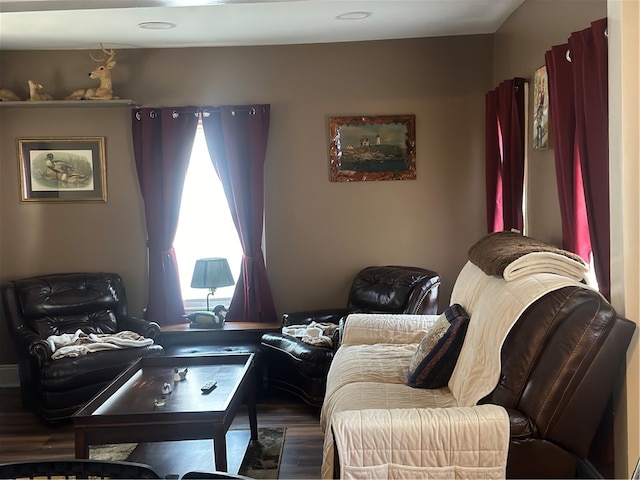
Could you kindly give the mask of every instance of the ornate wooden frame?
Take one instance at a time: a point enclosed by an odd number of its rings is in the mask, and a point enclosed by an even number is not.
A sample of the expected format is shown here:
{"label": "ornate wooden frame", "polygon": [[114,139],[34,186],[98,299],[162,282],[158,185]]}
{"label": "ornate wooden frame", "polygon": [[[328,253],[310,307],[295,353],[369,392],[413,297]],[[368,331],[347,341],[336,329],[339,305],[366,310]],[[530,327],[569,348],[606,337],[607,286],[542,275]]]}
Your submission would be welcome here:
{"label": "ornate wooden frame", "polygon": [[416,179],[415,140],[415,114],[405,115],[330,117],[330,181],[335,182],[397,180],[412,180]]}

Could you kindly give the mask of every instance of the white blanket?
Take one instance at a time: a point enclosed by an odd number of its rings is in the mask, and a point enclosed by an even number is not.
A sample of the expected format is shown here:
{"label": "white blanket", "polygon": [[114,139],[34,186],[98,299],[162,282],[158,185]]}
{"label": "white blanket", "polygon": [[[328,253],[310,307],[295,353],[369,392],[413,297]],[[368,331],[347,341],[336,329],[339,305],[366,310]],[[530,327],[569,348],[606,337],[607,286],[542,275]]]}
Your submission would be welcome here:
{"label": "white blanket", "polygon": [[471,317],[461,352],[448,385],[459,406],[472,406],[494,389],[498,382],[501,369],[501,350],[503,342],[512,327],[526,309],[534,302],[548,293],[567,286],[587,287],[583,284],[569,278],[553,274],[541,274],[523,277],[507,282],[501,277],[485,275],[482,270],[469,260],[459,275],[451,296],[451,303],[460,303]]}
{"label": "white blanket", "polygon": [[469,250],[469,259],[485,273],[491,276],[501,276],[508,281],[538,273],[547,273],[566,276],[580,282],[589,283],[589,273],[588,266],[581,257],[574,253],[528,236],[524,236],[517,232],[502,231],[490,234],[477,241]]}
{"label": "white blanket", "polygon": [[79,329],[76,332],[49,336],[46,340],[50,347],[52,352],[52,359],[58,359],[64,357],[77,357],[92,352],[106,350],[146,346],[154,343],[153,339],[147,338],[131,331],[123,331],[111,334],[87,334]]}
{"label": "white blanket", "polygon": [[317,322],[313,321],[309,324],[301,325],[293,325],[282,327],[282,333],[299,338],[304,342],[313,345],[332,347],[333,343],[332,336],[338,325],[328,322]]}
{"label": "white blanket", "polygon": [[505,267],[503,274],[504,280],[511,281],[522,277],[540,273],[547,273],[563,275],[579,282],[589,283],[588,271],[588,267],[584,264],[560,254],[549,252],[533,252],[522,256],[515,260]]}

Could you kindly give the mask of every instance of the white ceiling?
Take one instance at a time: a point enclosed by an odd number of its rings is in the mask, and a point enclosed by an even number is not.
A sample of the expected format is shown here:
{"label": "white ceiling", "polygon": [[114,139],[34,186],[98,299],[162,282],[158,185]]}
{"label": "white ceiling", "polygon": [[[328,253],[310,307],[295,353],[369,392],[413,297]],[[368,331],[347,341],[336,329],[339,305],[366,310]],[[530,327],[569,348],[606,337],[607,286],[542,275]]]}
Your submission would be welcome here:
{"label": "white ceiling", "polygon": [[[96,49],[100,42],[107,48],[153,48],[295,44],[374,40],[493,33],[524,0],[224,0],[0,0],[0,50],[37,50]],[[143,29],[138,26],[141,22],[169,22],[177,25],[170,29]],[[369,17],[358,20],[336,20],[336,16],[349,12],[369,12]]]}

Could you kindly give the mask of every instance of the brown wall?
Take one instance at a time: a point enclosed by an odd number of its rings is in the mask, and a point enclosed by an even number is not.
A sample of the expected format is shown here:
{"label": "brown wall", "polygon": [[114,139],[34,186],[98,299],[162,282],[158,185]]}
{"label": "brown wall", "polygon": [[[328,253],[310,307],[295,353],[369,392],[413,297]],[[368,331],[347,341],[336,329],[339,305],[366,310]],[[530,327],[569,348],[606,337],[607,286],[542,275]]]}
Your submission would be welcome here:
{"label": "brown wall", "polygon": [[[469,246],[485,232],[484,183],[484,94],[492,85],[492,35],[339,44],[151,50],[118,50],[114,79],[115,94],[145,106],[204,105],[271,103],[271,124],[265,171],[265,238],[267,266],[277,312],[344,305],[351,278],[363,266],[378,264],[411,264],[434,269],[443,276],[441,306],[447,303],[456,274],[464,263]],[[119,272],[127,283],[132,313],[139,315],[146,301],[144,213],[137,183],[131,145],[129,107],[0,108],[0,281],[42,273],[84,270],[107,270]],[[15,138],[31,136],[106,136],[108,197],[107,204],[20,204]],[[331,183],[328,174],[329,116],[407,114],[416,115],[417,177],[416,181]],[[0,85],[25,95],[28,78],[42,83],[56,99],[89,83],[85,75],[93,63],[85,51],[32,51],[28,52],[0,52]],[[15,362],[5,331],[0,332],[0,364]]]}
{"label": "brown wall", "polygon": [[[566,43],[571,33],[588,28],[591,22],[607,16],[607,0],[569,0],[551,2],[547,0],[527,0],[503,24],[495,35],[494,64],[494,78],[496,84],[507,78],[520,77],[527,78],[532,86],[534,71],[545,64],[544,53],[553,46]],[[526,173],[527,178],[528,234],[558,245],[562,245],[562,237],[553,152],[553,138],[551,138],[551,148],[544,150],[533,150],[531,141],[528,150],[528,167]],[[533,138],[533,126],[532,115],[530,111],[527,125],[529,138]],[[529,104],[531,109],[534,104],[533,88],[530,88]]]}

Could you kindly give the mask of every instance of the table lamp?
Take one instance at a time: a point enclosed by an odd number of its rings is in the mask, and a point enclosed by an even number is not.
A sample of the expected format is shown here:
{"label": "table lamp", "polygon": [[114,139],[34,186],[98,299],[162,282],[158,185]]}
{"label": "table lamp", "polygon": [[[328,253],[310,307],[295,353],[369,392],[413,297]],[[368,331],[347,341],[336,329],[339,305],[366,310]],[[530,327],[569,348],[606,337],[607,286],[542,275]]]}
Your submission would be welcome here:
{"label": "table lamp", "polygon": [[191,283],[191,288],[208,288],[209,292],[206,299],[207,303],[207,311],[209,311],[209,297],[214,295],[216,288],[234,285],[235,282],[231,273],[228,262],[226,258],[206,258],[197,260],[195,265]]}

